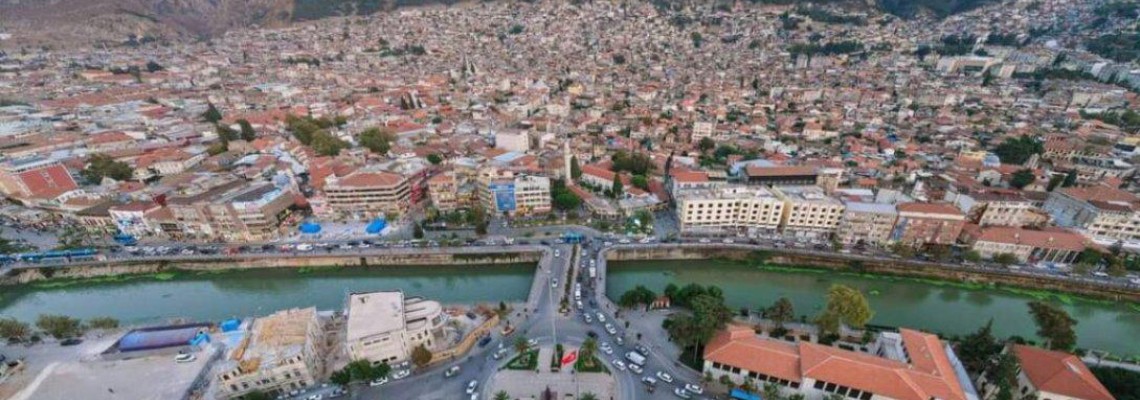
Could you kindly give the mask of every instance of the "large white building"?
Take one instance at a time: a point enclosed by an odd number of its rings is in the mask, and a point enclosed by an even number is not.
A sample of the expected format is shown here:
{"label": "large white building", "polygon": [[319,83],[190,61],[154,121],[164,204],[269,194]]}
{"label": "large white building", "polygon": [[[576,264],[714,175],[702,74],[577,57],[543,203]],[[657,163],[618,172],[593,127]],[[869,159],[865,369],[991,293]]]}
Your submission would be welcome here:
{"label": "large white building", "polygon": [[882,245],[888,242],[898,215],[894,205],[877,203],[847,202],[836,233],[836,239],[845,245],[854,245],[861,241],[866,244]]}
{"label": "large white building", "polygon": [[709,189],[689,190],[682,193],[676,198],[676,214],[682,232],[719,234],[736,233],[746,233],[750,235],[773,233],[779,228],[785,205],[784,201],[780,199],[767,188],[754,186],[729,185],[719,188]]}
{"label": "large white building", "polygon": [[784,202],[781,226],[784,235],[811,238],[829,238],[837,229],[845,207],[842,202],[825,194],[822,188],[815,186],[781,186],[773,189],[773,193]]}
{"label": "large white building", "polygon": [[551,183],[549,177],[518,174],[508,171],[490,168],[480,171],[477,179],[479,200],[488,211],[498,214],[507,213],[513,215],[520,214],[524,215],[549,213],[552,208],[550,191]]}
{"label": "large white building", "polygon": [[1043,207],[1058,225],[1078,229],[1086,236],[1101,241],[1140,241],[1140,198],[1130,193],[1110,187],[1099,186],[1085,188],[1071,187],[1051,192]]}
{"label": "large white building", "polygon": [[430,350],[438,345],[442,345],[442,328],[447,319],[443,313],[440,303],[416,297],[405,298],[402,291],[355,293],[349,295],[347,309],[347,321],[346,344],[349,355],[354,360],[367,360],[375,364],[384,363],[394,364],[408,360],[414,349],[421,345]]}

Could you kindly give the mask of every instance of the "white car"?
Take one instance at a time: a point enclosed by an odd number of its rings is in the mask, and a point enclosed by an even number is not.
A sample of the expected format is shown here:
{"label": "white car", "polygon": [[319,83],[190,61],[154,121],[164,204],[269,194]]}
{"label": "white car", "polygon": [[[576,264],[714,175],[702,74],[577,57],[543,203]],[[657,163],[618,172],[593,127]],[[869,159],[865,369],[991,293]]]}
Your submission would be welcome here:
{"label": "white car", "polygon": [[606,319],[603,313],[599,312],[597,314],[597,318],[599,322],[603,323],[606,322]]}
{"label": "white car", "polygon": [[188,363],[192,362],[196,360],[196,356],[192,354],[178,354],[175,358],[175,362],[178,363]]}
{"label": "white car", "polygon": [[606,322],[605,327],[606,330],[609,334],[614,335],[617,333],[616,328],[611,324]]}
{"label": "white car", "polygon": [[535,339],[529,339],[527,342],[529,347],[535,347],[538,345],[538,341]]}
{"label": "white car", "polygon": [[695,394],[699,395],[703,393],[703,388],[695,384],[686,384],[684,389]]}
{"label": "white car", "polygon": [[723,240],[723,243],[728,244],[733,244],[734,242],[734,240],[729,238],[727,238]]}
{"label": "white car", "polygon": [[551,284],[552,288],[556,288],[558,285],[558,279],[555,278],[551,280]]}
{"label": "white car", "polygon": [[664,382],[671,383],[673,382],[673,378],[669,374],[662,371],[657,371],[656,375],[658,379]]}
{"label": "white car", "polygon": [[471,380],[467,386],[466,391],[467,394],[474,394],[476,389],[477,389],[478,383],[476,380]]}
{"label": "white car", "polygon": [[584,314],[584,319],[587,324],[591,324],[593,322],[593,318],[588,314]]}
{"label": "white car", "polygon": [[407,377],[411,374],[409,370],[402,370],[395,372],[391,377],[391,379],[396,380],[402,379]]}
{"label": "white car", "polygon": [[613,353],[613,348],[606,343],[603,343],[603,345],[599,347],[600,350],[608,355],[612,355]]}
{"label": "white car", "polygon": [[628,244],[632,242],[629,239],[625,238],[624,238],[620,240],[619,239],[619,243],[624,244]]}
{"label": "white car", "polygon": [[683,399],[690,399],[691,397],[688,392],[684,389],[679,387],[674,389],[673,393],[678,397],[682,398]]}
{"label": "white car", "polygon": [[643,369],[638,365],[634,363],[629,363],[628,367],[630,371],[636,374],[641,374],[643,373]]}
{"label": "white car", "polygon": [[616,359],[613,360],[613,365],[617,368],[622,371],[624,371],[627,369],[625,364],[623,361]]}
{"label": "white car", "polygon": [[375,387],[376,386],[380,386],[385,384],[390,380],[386,377],[383,377],[369,382],[369,386]]}
{"label": "white car", "polygon": [[699,242],[705,244],[710,243],[710,240],[706,238],[703,238],[699,240]]}

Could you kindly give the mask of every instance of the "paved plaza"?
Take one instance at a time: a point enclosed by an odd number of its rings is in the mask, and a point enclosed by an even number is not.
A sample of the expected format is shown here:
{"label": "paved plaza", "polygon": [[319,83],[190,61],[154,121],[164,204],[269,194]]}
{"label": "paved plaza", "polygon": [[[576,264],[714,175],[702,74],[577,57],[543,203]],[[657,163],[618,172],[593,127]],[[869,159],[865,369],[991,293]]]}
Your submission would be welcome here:
{"label": "paved plaza", "polygon": [[[542,392],[548,388],[556,394],[558,399],[569,400],[577,399],[581,395],[585,393],[592,393],[602,400],[616,399],[615,381],[609,373],[575,373],[571,366],[563,367],[560,372],[550,372],[550,365],[554,352],[554,347],[542,347],[539,352],[538,368],[540,372],[503,369],[493,376],[488,386],[492,395],[501,391],[507,392],[512,399],[539,399]],[[576,347],[566,346],[565,353],[577,351]]]}

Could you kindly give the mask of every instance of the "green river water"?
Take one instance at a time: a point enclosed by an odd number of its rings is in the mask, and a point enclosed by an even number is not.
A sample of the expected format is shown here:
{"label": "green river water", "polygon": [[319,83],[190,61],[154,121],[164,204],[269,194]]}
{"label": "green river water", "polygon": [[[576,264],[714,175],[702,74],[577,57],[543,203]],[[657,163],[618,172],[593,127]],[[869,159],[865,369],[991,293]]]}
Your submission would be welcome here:
{"label": "green river water", "polygon": [[831,284],[843,284],[862,290],[866,295],[875,314],[871,324],[908,327],[949,334],[964,334],[975,330],[992,317],[995,333],[1001,337],[1019,335],[1031,339],[1035,338],[1035,325],[1028,313],[1027,303],[1035,299],[1042,299],[1062,306],[1077,322],[1078,347],[1107,350],[1116,354],[1140,355],[1140,308],[1134,305],[1091,300],[1070,296],[1003,288],[975,286],[930,280],[863,276],[823,270],[794,269],[748,266],[727,262],[704,260],[700,261],[664,261],[612,262],[608,264],[607,294],[612,298],[620,297],[622,292],[642,284],[659,294],[669,282],[681,286],[691,283],[719,286],[725,294],[727,303],[735,309],[742,307],[756,309],[769,306],[780,297],[787,297],[793,302],[797,315],[815,316],[824,304],[824,295]]}
{"label": "green river water", "polygon": [[[315,306],[323,310],[342,309],[347,293],[355,291],[402,290],[408,295],[421,296],[447,303],[470,303],[526,300],[534,270],[531,265],[501,265],[493,266],[440,266],[321,269],[271,269],[202,273],[184,272],[137,277],[73,282],[48,282],[16,287],[0,287],[0,318],[14,317],[31,323],[38,314],[52,313],[84,318],[111,316],[130,324],[150,323],[176,318],[213,321],[235,316],[257,316],[292,307]],[[607,292],[614,297],[640,283],[659,293],[667,283],[717,285],[723,289],[731,306],[756,308],[769,305],[782,295],[791,298],[798,314],[814,315],[823,303],[823,295],[831,284],[840,283],[864,290],[876,312],[873,324],[910,327],[952,334],[968,333],[993,317],[997,334],[1033,337],[1034,326],[1025,304],[1037,297],[1062,305],[1079,322],[1077,329],[1080,347],[1108,350],[1117,354],[1140,354],[1140,314],[1135,305],[1091,301],[1069,296],[1053,296],[1033,292],[953,284],[947,282],[860,276],[819,270],[790,270],[745,266],[724,261],[676,261],[618,262],[610,263]]]}

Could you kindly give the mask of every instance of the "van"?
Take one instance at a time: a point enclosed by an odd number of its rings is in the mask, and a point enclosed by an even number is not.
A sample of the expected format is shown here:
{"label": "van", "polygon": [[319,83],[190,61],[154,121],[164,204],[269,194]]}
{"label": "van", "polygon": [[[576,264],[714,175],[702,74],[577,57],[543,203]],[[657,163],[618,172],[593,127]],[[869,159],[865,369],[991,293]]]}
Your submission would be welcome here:
{"label": "van", "polygon": [[646,359],[644,356],[639,353],[632,351],[626,353],[625,358],[629,360],[630,362],[635,363],[639,365],[644,366]]}

